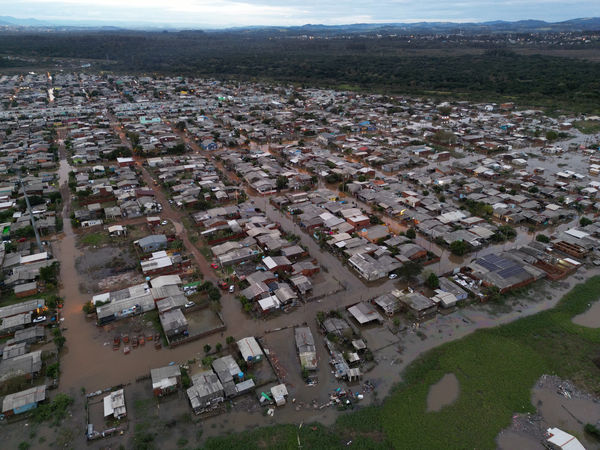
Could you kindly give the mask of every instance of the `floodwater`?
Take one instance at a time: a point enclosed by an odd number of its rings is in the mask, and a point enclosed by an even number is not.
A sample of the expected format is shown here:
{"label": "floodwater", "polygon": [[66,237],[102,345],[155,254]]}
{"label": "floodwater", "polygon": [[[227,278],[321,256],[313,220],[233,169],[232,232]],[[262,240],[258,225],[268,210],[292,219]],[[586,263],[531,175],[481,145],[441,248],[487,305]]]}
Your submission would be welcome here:
{"label": "floodwater", "polygon": [[572,320],[575,324],[591,328],[600,328],[600,301],[596,301],[587,311],[574,317]]}
{"label": "floodwater", "polygon": [[427,412],[437,412],[446,406],[450,405],[458,399],[460,391],[460,386],[457,377],[452,373],[447,373],[438,382],[431,386],[427,398]]}
{"label": "floodwater", "polygon": [[556,427],[577,437],[584,447],[589,449],[598,448],[598,442],[593,440],[583,430],[585,424],[590,423],[594,424],[600,421],[600,402],[589,396],[586,397],[568,398],[558,393],[555,384],[551,384],[547,386],[537,386],[533,389],[532,396],[532,404],[537,408],[539,416],[542,416],[545,428]]}
{"label": "floodwater", "polygon": [[530,436],[511,430],[503,431],[499,436],[497,441],[499,450],[513,450],[517,449],[522,450],[544,450],[545,447],[542,445],[540,441]]}

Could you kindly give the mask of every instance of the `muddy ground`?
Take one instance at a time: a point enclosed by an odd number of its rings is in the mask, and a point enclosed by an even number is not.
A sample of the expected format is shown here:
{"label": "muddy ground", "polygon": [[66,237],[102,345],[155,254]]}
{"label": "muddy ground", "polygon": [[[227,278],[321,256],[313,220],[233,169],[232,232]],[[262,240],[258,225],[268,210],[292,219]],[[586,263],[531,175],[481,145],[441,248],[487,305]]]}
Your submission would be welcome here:
{"label": "muddy ground", "polygon": [[82,291],[89,293],[98,293],[108,288],[112,290],[118,289],[119,284],[130,286],[138,279],[143,283],[143,278],[138,269],[139,261],[134,253],[129,246],[117,247],[109,246],[98,248],[94,248],[88,247],[82,250],[81,254],[76,260],[76,268],[80,281]]}
{"label": "muddy ground", "polygon": [[600,443],[592,437],[584,432],[584,426],[588,423],[598,425],[600,421],[600,400],[589,393],[578,389],[570,382],[555,376],[543,375],[532,389],[531,401],[537,410],[537,414],[515,414],[511,426],[500,433],[497,440],[499,449],[510,450],[517,448],[525,450],[535,450],[544,448],[546,429],[553,427],[558,428],[576,437],[586,449],[600,449]]}

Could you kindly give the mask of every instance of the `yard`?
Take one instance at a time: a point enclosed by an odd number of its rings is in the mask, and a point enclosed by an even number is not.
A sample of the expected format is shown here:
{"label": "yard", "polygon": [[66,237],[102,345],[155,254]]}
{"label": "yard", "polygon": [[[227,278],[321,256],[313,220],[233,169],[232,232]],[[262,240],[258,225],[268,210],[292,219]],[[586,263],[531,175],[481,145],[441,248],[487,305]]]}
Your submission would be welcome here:
{"label": "yard", "polygon": [[[555,308],[502,326],[478,331],[460,340],[443,345],[427,353],[408,367],[404,374],[404,380],[380,406],[366,408],[356,413],[341,416],[332,430],[305,424],[298,434],[304,447],[327,448],[339,447],[352,439],[352,448],[496,448],[495,439],[499,432],[510,424],[513,413],[536,411],[530,401],[532,388],[542,374],[554,374],[572,381],[596,395],[600,394],[600,370],[592,361],[600,356],[600,329],[587,328],[573,324],[570,318],[585,311],[590,303],[596,300],[600,291],[600,277],[594,277],[567,293]],[[268,447],[295,448],[299,445],[296,439],[297,428],[288,424],[269,429],[255,430],[245,435],[208,439],[206,448],[260,448]],[[457,401],[438,412],[426,412],[428,389],[448,373],[455,373],[460,385],[460,393]]]}

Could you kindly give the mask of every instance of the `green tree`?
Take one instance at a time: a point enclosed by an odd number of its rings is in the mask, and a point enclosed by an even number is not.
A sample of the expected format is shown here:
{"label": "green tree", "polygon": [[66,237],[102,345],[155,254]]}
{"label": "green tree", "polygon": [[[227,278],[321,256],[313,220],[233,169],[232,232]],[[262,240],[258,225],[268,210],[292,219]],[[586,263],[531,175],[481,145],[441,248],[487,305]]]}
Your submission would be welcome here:
{"label": "green tree", "polygon": [[550,238],[547,236],[543,234],[538,234],[536,237],[536,241],[544,243],[548,243],[550,242]]}
{"label": "green tree", "polygon": [[207,355],[211,350],[212,347],[208,344],[204,345],[204,350]]}
{"label": "green tree", "polygon": [[589,225],[593,223],[593,221],[584,216],[582,216],[579,222],[581,226],[585,226]]}
{"label": "green tree", "polygon": [[415,239],[416,237],[416,231],[415,229],[411,227],[406,232],[406,237],[408,237],[410,239]]}
{"label": "green tree", "polygon": [[277,190],[281,190],[287,188],[289,182],[287,177],[283,176],[278,176],[276,180],[276,186]]}
{"label": "green tree", "polygon": [[422,265],[416,262],[412,261],[408,261],[401,266],[397,271],[399,275],[407,281],[409,281],[414,278],[418,276],[422,271]]}
{"label": "green tree", "polygon": [[439,279],[438,277],[435,273],[431,272],[425,282],[428,287],[432,289],[436,289],[439,288]]}
{"label": "green tree", "polygon": [[454,255],[461,256],[465,254],[467,250],[467,244],[462,240],[455,240],[457,241],[453,241],[450,245],[450,250]]}

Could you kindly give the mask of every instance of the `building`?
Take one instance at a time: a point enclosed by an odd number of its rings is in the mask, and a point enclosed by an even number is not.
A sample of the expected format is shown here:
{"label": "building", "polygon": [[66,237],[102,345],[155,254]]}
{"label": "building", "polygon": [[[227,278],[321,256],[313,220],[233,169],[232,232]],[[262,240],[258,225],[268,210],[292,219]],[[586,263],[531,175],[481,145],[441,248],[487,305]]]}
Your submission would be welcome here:
{"label": "building", "polygon": [[257,341],[254,337],[246,337],[237,341],[238,348],[244,360],[249,363],[253,363],[262,361],[264,354],[260,346]]}
{"label": "building", "polygon": [[150,235],[145,237],[138,240],[137,243],[144,253],[148,253],[167,249],[167,240],[166,236],[161,234],[162,235]]}
{"label": "building", "polygon": [[399,301],[403,306],[415,319],[420,320],[428,316],[434,315],[437,311],[437,307],[436,303],[418,292],[410,292],[399,297]]}
{"label": "building", "polygon": [[188,334],[188,324],[187,320],[180,309],[173,309],[166,311],[159,315],[160,321],[166,336],[170,339],[179,336]]}
{"label": "building", "polygon": [[177,391],[181,383],[181,371],[179,365],[172,365],[154,369],[151,369],[151,378],[154,397],[161,397]]}
{"label": "building", "polygon": [[548,428],[546,433],[547,443],[549,447],[554,450],[585,450],[585,447],[580,443],[578,439],[571,435],[557,428]]}
{"label": "building", "polygon": [[383,322],[383,318],[376,310],[372,304],[364,302],[360,302],[348,308],[348,311],[360,325],[364,325],[373,321]]}
{"label": "building", "polygon": [[192,381],[193,385],[186,391],[191,407],[196,415],[215,408],[224,401],[224,392],[223,387],[218,377],[211,369],[207,371],[203,371],[192,376]]}
{"label": "building", "polygon": [[46,397],[46,385],[41,385],[22,391],[8,395],[3,399],[2,408],[2,414],[5,416],[11,416],[27,412],[37,407],[39,403],[44,401]]}
{"label": "building", "polygon": [[125,403],[124,390],[120,389],[111,393],[103,399],[104,411],[104,418],[111,416],[118,420],[127,416]]}
{"label": "building", "polygon": [[303,369],[310,370],[317,370],[317,360],[316,349],[313,336],[309,327],[297,327],[294,331],[296,344],[301,366]]}

